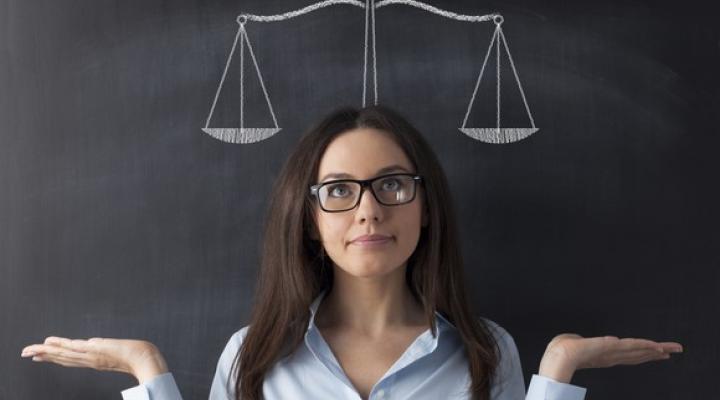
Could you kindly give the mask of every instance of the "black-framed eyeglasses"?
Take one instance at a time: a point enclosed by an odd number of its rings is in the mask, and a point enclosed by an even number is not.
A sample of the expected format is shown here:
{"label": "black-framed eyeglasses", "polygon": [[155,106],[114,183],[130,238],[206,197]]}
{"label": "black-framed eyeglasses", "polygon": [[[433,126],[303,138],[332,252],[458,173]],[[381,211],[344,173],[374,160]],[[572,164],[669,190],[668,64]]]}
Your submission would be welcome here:
{"label": "black-framed eyeglasses", "polygon": [[380,176],[366,180],[343,179],[324,182],[310,187],[310,194],[318,199],[322,210],[328,212],[339,212],[351,210],[356,207],[359,203],[365,188],[370,187],[373,195],[380,204],[387,206],[395,206],[410,203],[415,197],[417,183],[422,181],[422,176],[408,173],[395,173]]}

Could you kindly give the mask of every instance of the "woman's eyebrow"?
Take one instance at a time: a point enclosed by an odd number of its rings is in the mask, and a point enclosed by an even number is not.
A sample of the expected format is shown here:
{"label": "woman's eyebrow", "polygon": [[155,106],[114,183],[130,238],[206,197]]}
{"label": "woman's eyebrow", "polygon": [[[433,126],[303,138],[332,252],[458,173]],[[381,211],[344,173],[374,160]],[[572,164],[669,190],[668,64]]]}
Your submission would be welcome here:
{"label": "woman's eyebrow", "polygon": [[[405,167],[396,164],[382,168],[376,172],[376,176],[382,174],[399,170],[409,172]],[[351,175],[346,173],[328,173],[320,180],[321,182],[326,180],[329,178],[342,179],[346,178],[353,179],[355,178]]]}

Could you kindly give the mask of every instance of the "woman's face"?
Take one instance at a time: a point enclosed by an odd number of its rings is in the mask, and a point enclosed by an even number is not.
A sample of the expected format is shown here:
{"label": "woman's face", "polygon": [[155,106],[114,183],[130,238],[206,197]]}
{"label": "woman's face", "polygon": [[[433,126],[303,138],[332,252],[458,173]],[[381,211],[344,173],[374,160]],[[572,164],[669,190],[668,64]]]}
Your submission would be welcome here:
{"label": "woman's face", "polygon": [[[339,268],[351,275],[359,277],[381,276],[401,267],[415,250],[424,221],[422,200],[423,196],[422,185],[418,183],[414,200],[405,204],[394,206],[386,206],[379,204],[367,186],[356,208],[347,211],[331,213],[323,211],[316,202],[315,215],[325,252]],[[320,162],[317,183],[339,179],[368,179],[395,172],[416,173],[415,169],[403,150],[391,139],[388,133],[370,128],[360,128],[345,132],[337,136],[328,146]],[[378,234],[391,236],[390,240],[381,245],[365,246],[352,242],[356,237],[369,234]],[[349,175],[342,177],[327,177],[327,175],[342,173]],[[382,168],[398,166],[397,169],[379,172]]]}

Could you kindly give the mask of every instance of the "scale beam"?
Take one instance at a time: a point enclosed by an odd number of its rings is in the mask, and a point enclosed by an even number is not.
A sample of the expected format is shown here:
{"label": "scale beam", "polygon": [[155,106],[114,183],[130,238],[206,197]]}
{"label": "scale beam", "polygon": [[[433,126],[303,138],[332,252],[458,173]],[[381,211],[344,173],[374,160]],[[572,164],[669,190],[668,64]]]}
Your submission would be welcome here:
{"label": "scale beam", "polygon": [[[512,143],[526,138],[539,130],[535,125],[533,118],[505,37],[501,27],[504,20],[500,14],[496,13],[481,15],[467,15],[441,9],[423,2],[414,0],[326,0],[291,11],[280,14],[271,15],[239,14],[236,19],[239,28],[232,47],[203,131],[216,139],[231,143],[254,143],[267,139],[281,130],[278,124],[261,72],[245,27],[248,22],[274,22],[286,20],[307,14],[330,6],[341,5],[348,5],[364,9],[365,19],[362,106],[366,106],[368,86],[368,80],[372,80],[374,104],[378,104],[377,60],[375,26],[375,10],[386,6],[397,5],[413,7],[447,18],[467,22],[481,22],[494,21],[496,27],[485,57],[462,124],[459,130],[470,138],[489,143]],[[240,126],[236,128],[210,128],[210,122],[238,43],[240,44]],[[529,119],[531,127],[508,128],[501,126],[501,111],[500,92],[501,76],[500,69],[502,48],[506,52]],[[494,47],[496,51],[496,123],[494,128],[485,127],[479,128],[466,126],[488,59]],[[275,127],[249,128],[244,126],[244,74],[244,56],[246,46],[249,53]],[[368,78],[368,68],[372,68],[372,75]]]}
{"label": "scale beam", "polygon": [[[350,5],[365,9],[366,7],[365,2],[357,0],[326,0],[292,11],[280,14],[272,15],[259,15],[243,13],[238,16],[238,19],[244,17],[246,21],[263,22],[273,22],[285,20],[299,16],[333,5]],[[419,1],[409,0],[383,0],[374,4],[375,9],[390,5],[406,5],[421,9],[444,17],[467,22],[484,22],[489,21],[499,14],[473,15],[464,15],[441,9],[436,7]]]}

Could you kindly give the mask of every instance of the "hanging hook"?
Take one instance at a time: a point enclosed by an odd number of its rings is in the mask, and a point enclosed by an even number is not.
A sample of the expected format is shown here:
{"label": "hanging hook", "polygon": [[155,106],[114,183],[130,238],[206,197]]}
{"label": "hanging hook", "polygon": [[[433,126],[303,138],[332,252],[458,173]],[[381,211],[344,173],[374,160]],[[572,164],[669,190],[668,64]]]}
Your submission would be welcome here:
{"label": "hanging hook", "polygon": [[248,20],[248,18],[246,14],[242,14],[238,16],[236,20],[239,25],[244,26]]}
{"label": "hanging hook", "polygon": [[499,26],[504,22],[504,18],[500,14],[496,14],[493,16],[493,20],[496,25]]}

